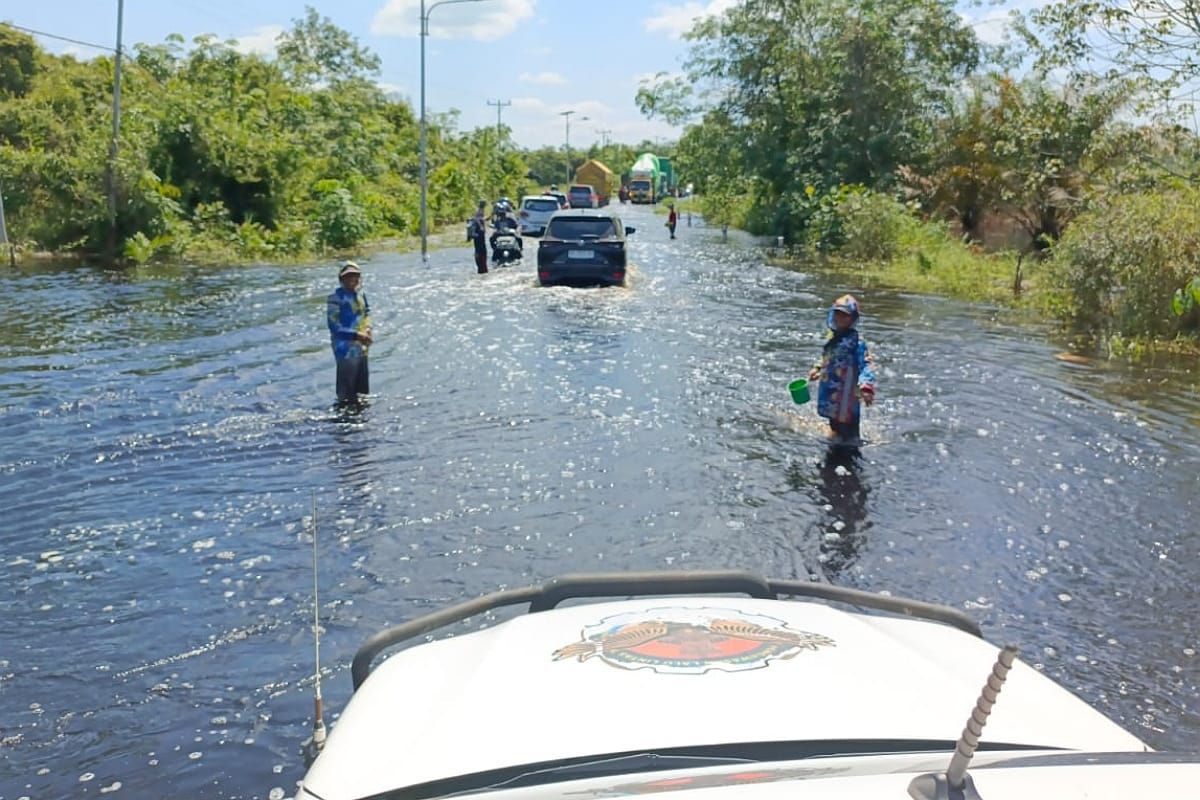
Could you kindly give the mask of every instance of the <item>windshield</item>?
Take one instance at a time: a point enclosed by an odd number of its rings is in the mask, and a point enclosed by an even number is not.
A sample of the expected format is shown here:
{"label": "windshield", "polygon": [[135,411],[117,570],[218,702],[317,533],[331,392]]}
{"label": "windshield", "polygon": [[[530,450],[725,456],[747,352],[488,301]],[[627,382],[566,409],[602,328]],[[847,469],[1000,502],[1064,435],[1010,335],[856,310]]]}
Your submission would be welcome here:
{"label": "windshield", "polygon": [[558,210],[558,201],[553,199],[536,199],[534,200],[526,200],[523,206],[525,210],[543,212],[552,212]]}
{"label": "windshield", "polygon": [[631,186],[636,189],[642,190],[646,190],[650,188],[650,182],[647,180],[635,180],[631,182]]}
{"label": "windshield", "polygon": [[551,220],[546,236],[567,240],[591,239],[615,236],[615,231],[612,218],[562,218]]}

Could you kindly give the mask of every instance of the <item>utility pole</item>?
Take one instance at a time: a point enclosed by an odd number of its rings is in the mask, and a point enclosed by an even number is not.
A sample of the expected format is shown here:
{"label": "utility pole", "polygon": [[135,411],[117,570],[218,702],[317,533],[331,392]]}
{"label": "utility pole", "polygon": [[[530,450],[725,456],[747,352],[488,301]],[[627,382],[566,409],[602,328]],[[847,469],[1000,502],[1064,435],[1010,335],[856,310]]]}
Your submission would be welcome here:
{"label": "utility pole", "polygon": [[494,102],[490,100],[486,103],[490,106],[497,106],[497,134],[498,140],[501,135],[501,116],[503,108],[512,105],[512,101],[502,101],[498,100]]}
{"label": "utility pole", "polygon": [[10,266],[16,267],[15,254],[15,249],[8,237],[6,227],[3,202],[3,194],[2,187],[0,187],[0,245],[7,245],[10,257]]}
{"label": "utility pole", "polygon": [[428,174],[426,104],[426,73],[425,62],[426,38],[430,35],[429,18],[434,8],[441,5],[469,2],[478,2],[482,0],[438,0],[426,6],[426,0],[419,0],[420,22],[420,117],[419,152],[420,210],[420,230],[422,261],[428,264],[428,214],[427,210]]}
{"label": "utility pole", "polygon": [[113,98],[112,136],[109,151],[108,176],[108,207],[109,227],[107,248],[109,260],[115,260],[117,240],[117,184],[118,180],[117,159],[119,146],[120,124],[123,8],[124,0],[118,0],[117,33],[116,42]]}
{"label": "utility pole", "polygon": [[573,110],[560,112],[560,115],[564,116],[566,125],[565,130],[566,175],[566,181],[569,185],[571,181],[571,158],[569,140],[570,116],[577,112]]}
{"label": "utility pole", "polygon": [[613,133],[612,129],[597,129],[597,133],[602,137],[602,147],[607,149],[609,142],[609,134]]}

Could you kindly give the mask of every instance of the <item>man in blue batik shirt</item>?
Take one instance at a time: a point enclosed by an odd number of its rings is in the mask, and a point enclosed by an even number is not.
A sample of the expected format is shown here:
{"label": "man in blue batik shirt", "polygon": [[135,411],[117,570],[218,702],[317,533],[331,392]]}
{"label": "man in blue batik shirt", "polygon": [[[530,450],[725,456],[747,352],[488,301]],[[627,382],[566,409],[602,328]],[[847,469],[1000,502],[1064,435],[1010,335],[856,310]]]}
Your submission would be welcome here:
{"label": "man in blue batik shirt", "polygon": [[336,391],[339,405],[358,403],[358,395],[369,393],[368,349],[373,340],[367,298],[360,288],[361,272],[357,264],[347,260],[339,270],[340,287],[328,296],[327,320],[331,336],[331,343],[336,363]]}

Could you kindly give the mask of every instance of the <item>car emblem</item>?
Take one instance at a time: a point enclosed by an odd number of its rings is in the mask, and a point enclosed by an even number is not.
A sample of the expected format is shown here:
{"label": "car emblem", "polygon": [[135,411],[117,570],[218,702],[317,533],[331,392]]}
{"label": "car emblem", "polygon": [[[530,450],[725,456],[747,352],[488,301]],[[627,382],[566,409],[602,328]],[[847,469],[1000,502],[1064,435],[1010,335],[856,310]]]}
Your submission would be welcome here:
{"label": "car emblem", "polygon": [[596,657],[613,667],[632,670],[648,669],[665,674],[702,674],[711,670],[734,672],[765,667],[774,659],[789,660],[805,650],[815,651],[822,647],[835,646],[835,641],[823,635],[789,628],[786,622],[772,617],[726,608],[663,607],[611,616],[583,629],[580,640],[554,651],[553,660],[576,659],[580,662]]}

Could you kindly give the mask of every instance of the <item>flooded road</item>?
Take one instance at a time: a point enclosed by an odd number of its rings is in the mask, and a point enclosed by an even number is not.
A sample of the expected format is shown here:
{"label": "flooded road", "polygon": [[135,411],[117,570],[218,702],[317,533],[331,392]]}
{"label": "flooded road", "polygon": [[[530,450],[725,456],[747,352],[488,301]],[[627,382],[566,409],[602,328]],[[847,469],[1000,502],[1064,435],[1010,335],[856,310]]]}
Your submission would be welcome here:
{"label": "flooded road", "polygon": [[[745,568],[775,577],[815,579],[951,604],[979,619],[990,641],[1018,643],[1025,658],[1157,748],[1195,748],[1200,730],[1200,404],[1196,375],[1175,367],[1066,362],[1050,327],[1020,323],[990,308],[833,283],[833,278],[767,266],[752,241],[684,225],[670,242],[660,216],[626,209],[634,268],[627,289],[539,289],[531,262],[476,276],[467,248],[361,259],[378,342],[371,350],[373,400],[360,414],[337,414],[323,297],[336,286],[335,267],[144,268],[122,271],[42,267],[0,271],[0,286],[10,303],[0,335],[0,580],[0,799],[78,797],[289,798],[302,772],[299,747],[312,725],[311,543],[306,526],[317,494],[325,708],[337,713],[349,696],[352,653],[372,632],[438,605],[578,570]],[[880,377],[879,402],[865,415],[863,456],[850,465],[828,463],[814,407],[792,405],[786,388],[819,354],[827,303],[847,289],[859,294]]]}

